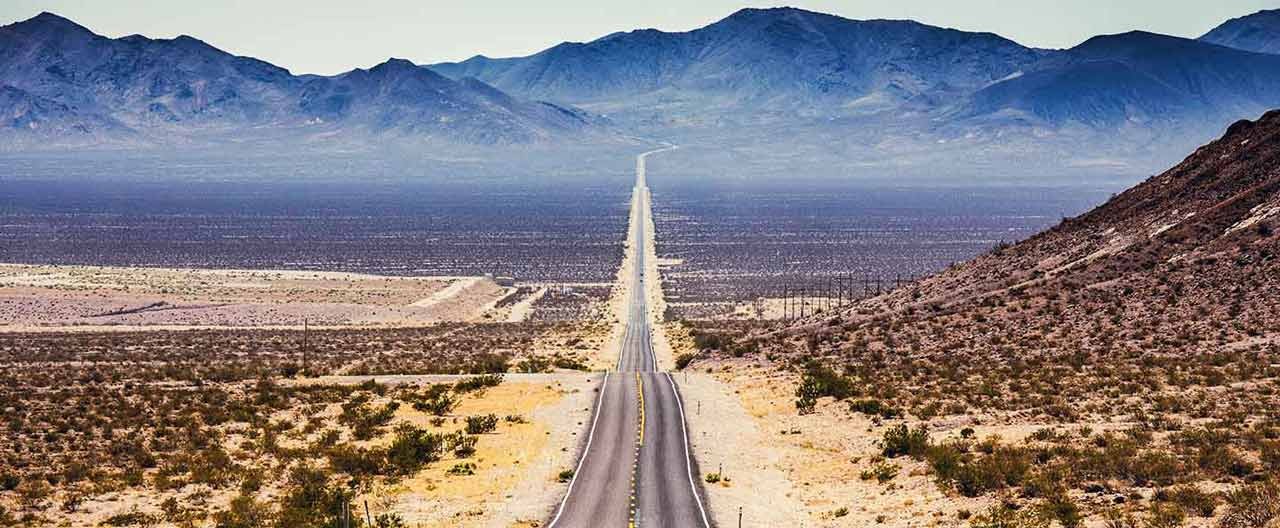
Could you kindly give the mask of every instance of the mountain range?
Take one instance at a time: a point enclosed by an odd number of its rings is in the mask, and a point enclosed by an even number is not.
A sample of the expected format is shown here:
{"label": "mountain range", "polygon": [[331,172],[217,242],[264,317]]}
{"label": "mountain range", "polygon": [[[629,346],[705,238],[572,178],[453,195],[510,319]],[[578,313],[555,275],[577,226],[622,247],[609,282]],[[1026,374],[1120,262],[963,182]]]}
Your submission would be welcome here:
{"label": "mountain range", "polygon": [[1036,50],[992,34],[957,31],[906,21],[884,20],[858,21],[791,8],[745,9],[709,26],[683,33],[643,30],[611,35],[586,44],[566,43],[528,57],[500,59],[477,57],[462,62],[432,65],[433,69],[450,77],[475,77],[514,94],[610,110],[687,103],[687,108],[739,111],[789,111],[795,117],[831,117],[878,113],[896,117],[927,112],[936,125],[999,117],[1051,127],[1079,124],[1105,130],[1132,123],[1214,120],[1224,124],[1280,105],[1280,58],[1253,44],[1280,35],[1273,22],[1277,12],[1265,12],[1230,22],[1199,41],[1141,32],[1096,37],[1068,50]]}
{"label": "mountain range", "polygon": [[475,143],[522,143],[581,134],[592,127],[590,117],[579,111],[547,103],[517,100],[475,79],[452,80],[406,61],[393,59],[367,70],[359,69],[332,77],[292,74],[287,70],[253,58],[234,56],[189,36],[162,41],[135,35],[116,39],[103,37],[65,18],[47,13],[0,29],[0,128],[12,145],[186,142],[203,143],[280,136],[308,142],[336,137],[346,139],[402,137],[428,141],[434,139]]}
{"label": "mountain range", "polygon": [[1232,121],[1280,106],[1279,10],[1231,20],[1197,40],[1140,32],[1095,37],[1066,50],[1034,49],[990,33],[967,32],[896,20],[854,20],[792,8],[744,9],[708,26],[682,33],[647,29],[612,34],[587,43],[564,43],[527,57],[493,59],[480,56],[461,62],[420,66],[400,59],[334,76],[300,75],[256,59],[231,55],[188,36],[164,41],[135,35],[112,40],[48,12],[0,30],[0,134],[17,148],[103,144],[234,143],[262,139],[310,142],[358,140],[498,144],[601,140],[635,134],[676,138],[690,134],[728,134],[747,128],[766,131],[752,141],[769,142],[783,126],[791,138],[813,134],[850,143],[839,148],[869,152],[885,148],[874,130],[895,134],[893,154],[948,143],[970,149],[1033,151],[1094,145],[1124,154],[1203,143]]}

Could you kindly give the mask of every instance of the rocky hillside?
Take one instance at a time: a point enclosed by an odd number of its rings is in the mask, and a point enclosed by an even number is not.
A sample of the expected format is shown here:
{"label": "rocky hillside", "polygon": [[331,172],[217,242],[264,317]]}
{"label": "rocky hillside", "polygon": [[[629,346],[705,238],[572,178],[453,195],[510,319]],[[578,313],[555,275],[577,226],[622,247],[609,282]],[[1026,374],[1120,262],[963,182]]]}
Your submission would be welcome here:
{"label": "rocky hillside", "polygon": [[[863,464],[862,480],[892,483],[866,494],[912,505],[922,490],[942,490],[947,507],[935,507],[934,517],[955,519],[954,526],[1165,526],[1264,527],[1280,518],[1274,500],[1280,485],[1280,297],[1280,110],[1253,121],[1242,121],[1168,171],[1112,198],[1104,205],[1023,242],[1005,247],[839,313],[821,314],[795,324],[752,330],[746,323],[702,323],[697,336],[702,352],[685,358],[698,371],[714,372],[739,384],[743,393],[792,386],[795,406],[787,418],[766,428],[801,434],[810,450],[818,429],[833,459]],[[824,482],[826,487],[860,489],[846,480]],[[774,391],[753,397],[787,397]]]}
{"label": "rocky hillside", "polygon": [[1267,293],[1280,285],[1280,171],[1280,111],[1271,111],[1255,122],[1241,121],[1231,126],[1222,138],[1201,148],[1177,166],[1117,196],[1101,206],[1030,239],[952,268],[912,288],[880,300],[875,311],[957,314],[1008,323],[1052,322],[1056,332],[1077,338],[1060,343],[1064,351],[1080,345],[1173,346],[1184,349],[1201,349],[1220,344],[1243,345],[1280,338],[1279,300]]}

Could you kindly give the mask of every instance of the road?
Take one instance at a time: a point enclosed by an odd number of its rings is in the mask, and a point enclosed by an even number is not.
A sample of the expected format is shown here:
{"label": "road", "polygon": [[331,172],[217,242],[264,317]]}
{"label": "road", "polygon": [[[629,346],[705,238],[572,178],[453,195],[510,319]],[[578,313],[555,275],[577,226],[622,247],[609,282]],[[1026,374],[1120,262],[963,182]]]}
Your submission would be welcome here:
{"label": "road", "polygon": [[605,375],[586,444],[570,487],[548,528],[636,527],[711,528],[697,484],[697,467],[689,452],[684,414],[678,386],[668,372],[660,372],[652,345],[650,319],[646,296],[645,258],[648,241],[645,234],[651,208],[645,174],[647,156],[675,148],[669,147],[637,155],[631,215],[632,243],[629,249],[633,272],[628,279],[630,295],[622,344],[615,370]]}

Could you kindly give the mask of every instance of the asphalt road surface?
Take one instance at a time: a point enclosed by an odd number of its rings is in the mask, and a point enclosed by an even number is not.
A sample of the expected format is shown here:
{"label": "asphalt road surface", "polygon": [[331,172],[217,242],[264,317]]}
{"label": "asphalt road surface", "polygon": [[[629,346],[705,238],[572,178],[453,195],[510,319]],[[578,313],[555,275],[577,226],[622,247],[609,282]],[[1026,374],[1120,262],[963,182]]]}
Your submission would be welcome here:
{"label": "asphalt road surface", "polygon": [[697,484],[697,468],[689,451],[682,403],[676,383],[669,374],[658,371],[652,344],[644,274],[647,243],[643,230],[650,213],[648,188],[645,179],[645,158],[670,147],[638,155],[631,222],[633,275],[629,277],[631,296],[621,350],[615,370],[606,375],[598,399],[586,446],[568,491],[549,526],[553,528],[632,527],[711,528]]}

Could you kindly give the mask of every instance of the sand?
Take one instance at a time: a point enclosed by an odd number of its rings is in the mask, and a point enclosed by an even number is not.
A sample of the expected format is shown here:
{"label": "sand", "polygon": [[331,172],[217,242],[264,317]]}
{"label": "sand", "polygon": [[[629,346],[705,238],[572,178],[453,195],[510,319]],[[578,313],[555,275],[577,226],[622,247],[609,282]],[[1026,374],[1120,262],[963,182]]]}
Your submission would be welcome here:
{"label": "sand", "polygon": [[74,328],[99,329],[242,327],[294,327],[306,322],[314,326],[407,326],[482,319],[509,290],[487,279],[475,277],[390,277],[345,273],[256,270],[214,270],[70,266],[0,265],[0,331],[31,331]]}

